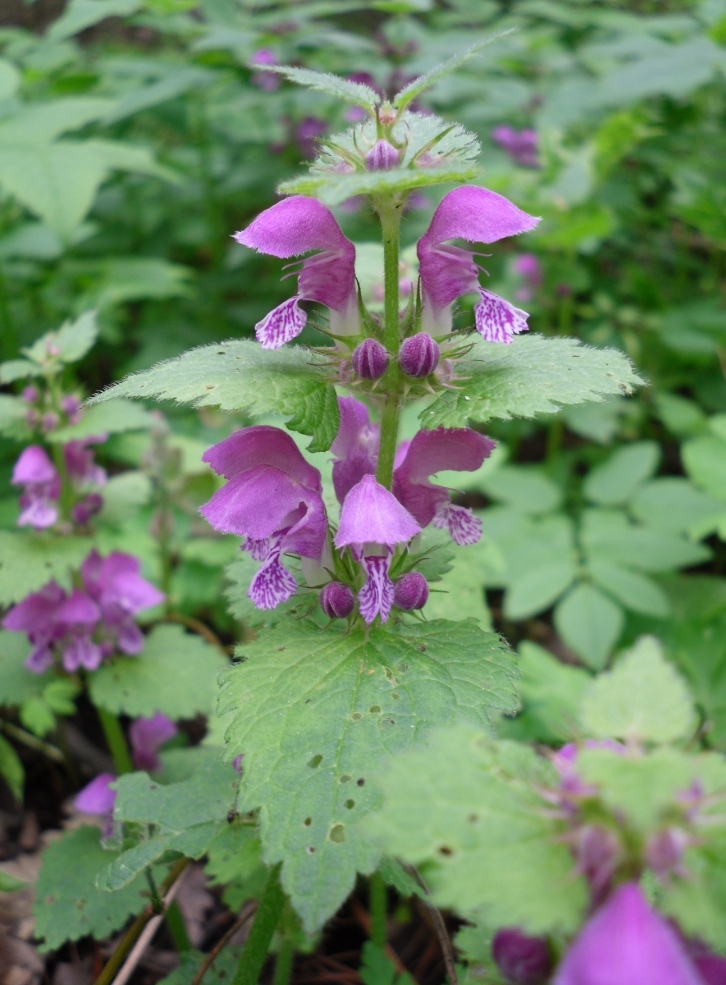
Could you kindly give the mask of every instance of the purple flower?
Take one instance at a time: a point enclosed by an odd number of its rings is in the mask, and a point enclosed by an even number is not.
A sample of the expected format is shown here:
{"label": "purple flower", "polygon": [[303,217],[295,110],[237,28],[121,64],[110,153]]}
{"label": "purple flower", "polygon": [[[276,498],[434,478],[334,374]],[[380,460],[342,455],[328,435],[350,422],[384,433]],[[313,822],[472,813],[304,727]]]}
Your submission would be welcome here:
{"label": "purple flower", "polygon": [[440,358],[440,348],[438,344],[431,336],[424,332],[420,332],[404,340],[400,347],[399,354],[399,363],[401,370],[404,374],[413,378],[422,379],[426,378],[437,368]]}
{"label": "purple flower", "polygon": [[129,731],[133,762],[137,769],[149,772],[158,770],[162,765],[158,753],[159,748],[176,734],[178,730],[174,722],[161,712],[156,712],[153,717],[136,719],[131,725]]}
{"label": "purple flower", "polygon": [[17,522],[19,526],[29,525],[37,529],[45,529],[55,524],[59,516],[57,503],[60,497],[61,487],[60,475],[44,450],[39,446],[33,445],[26,448],[21,454],[14,467],[11,480],[12,485],[24,486],[20,499],[21,513]]}
{"label": "purple flower", "polygon": [[451,330],[451,306],[456,299],[471,292],[478,292],[481,298],[474,308],[476,330],[488,341],[511,342],[514,335],[527,330],[527,314],[479,285],[479,270],[470,251],[454,246],[444,245],[447,240],[461,238],[471,242],[493,243],[503,238],[531,230],[540,220],[525,213],[504,197],[484,188],[473,186],[462,186],[448,193],[437,208],[427,231],[417,245],[423,305],[422,328],[434,334]]}
{"label": "purple flower", "polygon": [[536,131],[530,128],[518,130],[506,125],[495,127],[491,135],[493,140],[511,157],[514,162],[524,167],[536,168],[540,166],[538,156],[538,136]]}
{"label": "purple flower", "polygon": [[469,509],[451,504],[449,490],[428,481],[430,476],[439,471],[476,471],[496,446],[496,442],[470,429],[437,429],[419,431],[410,442],[398,447],[392,489],[396,496],[422,527],[432,523],[436,528],[447,529],[454,542],[461,546],[475,544],[481,537],[481,522]]}
{"label": "purple flower", "polygon": [[329,582],[322,589],[319,596],[319,603],[326,616],[331,619],[341,619],[346,618],[352,613],[355,606],[355,597],[351,589],[348,585],[338,582]]}
{"label": "purple flower", "polygon": [[660,985],[703,985],[703,981],[689,959],[677,935],[667,922],[650,908],[638,883],[627,883],[619,887],[588,921],[566,954],[554,978],[554,985]]}
{"label": "purple flower", "polygon": [[54,650],[60,653],[64,669],[71,673],[82,667],[88,670],[95,670],[101,662],[103,655],[100,648],[92,639],[92,634],[100,615],[99,608],[89,596],[75,588],[69,596],[56,582],[50,582],[37,593],[32,593],[19,603],[11,608],[2,623],[5,629],[26,634],[33,647],[25,665],[34,673],[43,673],[54,663]]}
{"label": "purple flower", "polygon": [[382,622],[387,622],[394,600],[394,585],[388,574],[393,550],[399,544],[407,542],[422,529],[394,495],[377,482],[373,475],[365,475],[346,495],[341,511],[339,528],[334,541],[337,548],[351,547],[353,555],[361,564],[366,576],[366,581],[358,596],[360,613],[369,625],[379,614]]}
{"label": "purple flower", "polygon": [[330,310],[330,330],[335,334],[356,334],[359,322],[355,277],[355,247],[344,235],[331,212],[317,200],[303,196],[294,196],[276,204],[262,213],[246,229],[234,234],[237,242],[264,253],[281,258],[290,258],[312,251],[317,251],[314,256],[305,258],[298,272],[298,293],[277,307],[255,326],[256,335],[264,348],[277,348],[301,334],[308,316],[299,306],[300,299],[325,304]]}
{"label": "purple flower", "polygon": [[116,791],[112,790],[110,785],[118,778],[111,773],[101,773],[78,793],[74,802],[76,809],[84,813],[103,816],[104,820],[103,837],[110,837],[113,832],[113,813],[116,797]]}
{"label": "purple flower", "polygon": [[522,253],[512,263],[512,271],[521,277],[524,283],[515,293],[519,301],[530,301],[535,292],[542,284],[543,277],[541,264],[536,256],[531,253]]}
{"label": "purple flower", "polygon": [[280,429],[268,426],[255,426],[240,430],[208,450],[202,457],[216,472],[229,480],[199,511],[214,528],[224,533],[232,533],[245,538],[243,546],[255,560],[263,562],[248,590],[248,596],[258,609],[272,609],[293,596],[297,586],[294,578],[279,559],[284,552],[314,559],[322,557],[327,530],[327,518],[322,498],[319,472],[307,463],[292,439]]}
{"label": "purple flower", "polygon": [[277,90],[281,84],[281,78],[277,73],[270,71],[265,71],[264,66],[278,65],[279,62],[274,52],[270,49],[262,48],[253,53],[250,59],[250,65],[259,66],[261,70],[254,72],[251,77],[252,84],[257,86],[265,91],[271,92]]}
{"label": "purple flower", "polygon": [[428,600],[429,590],[425,577],[418,571],[410,571],[402,576],[395,584],[394,603],[397,607],[405,611],[422,609]]}
{"label": "purple flower", "polygon": [[101,646],[104,658],[117,650],[129,655],[136,655],[143,649],[144,637],[133,617],[139,612],[163,601],[164,595],[140,575],[140,561],[133,556],[116,552],[103,559],[94,549],[81,566],[81,574],[87,594],[97,603],[100,615]]}
{"label": "purple flower", "polygon": [[[455,542],[461,546],[476,543],[481,535],[481,522],[469,509],[451,504],[449,489],[429,483],[429,477],[442,470],[475,471],[491,453],[497,443],[471,429],[438,429],[418,432],[412,441],[400,444],[396,457],[392,488],[394,495],[422,528],[431,523],[438,528],[447,529]],[[379,443],[379,429],[370,423],[367,407],[352,396],[338,399],[341,422],[337,436],[331,447],[335,459],[333,467],[333,483],[338,501],[343,505],[349,492],[366,475],[375,475]]]}
{"label": "purple flower", "polygon": [[373,338],[367,338],[354,349],[351,359],[353,368],[357,375],[364,379],[375,380],[383,376],[387,369],[389,361],[388,354],[382,344]]}
{"label": "purple flower", "polygon": [[544,985],[549,979],[552,969],[552,956],[547,942],[544,938],[525,935],[519,928],[503,928],[496,933],[492,942],[492,955],[505,980],[512,985]]}
{"label": "purple flower", "polygon": [[399,152],[386,139],[378,139],[366,156],[365,161],[367,170],[372,171],[391,170],[397,168],[399,164]]}
{"label": "purple flower", "polygon": [[96,464],[93,452],[89,445],[104,443],[108,435],[104,435],[90,437],[76,441],[72,441],[64,445],[63,449],[68,475],[75,487],[79,489],[84,489],[90,486],[103,486],[107,480],[107,475],[104,469]]}
{"label": "purple flower", "polygon": [[317,140],[327,131],[327,125],[325,121],[315,117],[310,116],[305,118],[299,123],[295,129],[295,140],[299,150],[302,155],[307,158],[314,158],[317,152]]}

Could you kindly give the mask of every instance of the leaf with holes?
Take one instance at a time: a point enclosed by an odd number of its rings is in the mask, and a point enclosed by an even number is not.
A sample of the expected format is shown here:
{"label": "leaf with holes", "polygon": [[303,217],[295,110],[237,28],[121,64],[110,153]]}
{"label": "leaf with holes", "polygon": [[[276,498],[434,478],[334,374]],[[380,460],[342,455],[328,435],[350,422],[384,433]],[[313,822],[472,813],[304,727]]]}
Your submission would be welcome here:
{"label": "leaf with holes", "polygon": [[483,423],[493,418],[533,417],[537,413],[556,413],[562,406],[600,400],[613,395],[628,394],[643,381],[635,372],[628,358],[618,350],[590,348],[571,338],[553,339],[533,335],[517,337],[510,345],[496,346],[478,336],[473,337],[471,351],[456,364],[457,386],[439,395],[418,417],[425,428],[464,426],[469,420]]}
{"label": "leaf with holes", "polygon": [[506,742],[496,742],[476,729],[461,726],[437,731],[424,748],[409,751],[392,759],[380,781],[384,803],[366,824],[384,850],[415,866],[425,866],[425,878],[434,902],[441,907],[452,907],[466,918],[480,918],[489,926],[520,926],[532,934],[546,931],[567,932],[577,928],[588,903],[585,881],[574,874],[571,852],[553,837],[553,824],[535,790],[557,784],[552,767],[527,746]]}
{"label": "leaf with holes", "polygon": [[245,661],[223,675],[220,714],[234,713],[227,731],[228,757],[244,756],[238,809],[243,812],[259,809],[264,862],[270,865],[282,860],[282,883],[309,932],[323,924],[336,910],[354,886],[356,872],[369,873],[376,867],[380,853],[361,830],[360,821],[378,800],[370,778],[382,769],[387,756],[422,741],[431,727],[459,721],[488,727],[490,711],[512,711],[516,706],[512,677],[515,669],[499,636],[482,631],[473,620],[456,624],[439,620],[402,629],[375,627],[367,632],[332,627],[323,631],[308,622],[274,627],[259,641],[240,648]]}
{"label": "leaf with holes", "polygon": [[217,406],[224,410],[244,410],[256,417],[268,414],[282,415],[288,418],[287,425],[293,430],[313,437],[310,451],[326,451],[330,446],[338,431],[339,415],[336,394],[325,373],[324,365],[318,357],[301,347],[290,346],[274,351],[265,351],[258,343],[244,340],[231,341],[191,350],[176,358],[160,363],[148,370],[133,374],[92,399],[91,405],[119,397],[158,397],[201,406]]}

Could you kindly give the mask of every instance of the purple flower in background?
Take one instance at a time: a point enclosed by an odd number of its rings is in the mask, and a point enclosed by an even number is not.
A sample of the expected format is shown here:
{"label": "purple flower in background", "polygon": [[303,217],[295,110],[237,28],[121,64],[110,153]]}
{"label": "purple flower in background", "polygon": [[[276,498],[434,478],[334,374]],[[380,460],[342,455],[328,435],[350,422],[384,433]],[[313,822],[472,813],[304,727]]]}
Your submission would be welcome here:
{"label": "purple flower in background", "polygon": [[355,246],[344,235],[331,212],[317,200],[303,196],[293,196],[276,204],[262,213],[245,229],[235,234],[237,242],[264,253],[281,258],[290,258],[315,250],[315,255],[304,259],[298,272],[298,293],[277,307],[255,326],[257,338],[264,348],[277,348],[301,334],[308,316],[299,306],[301,299],[325,304],[330,310],[330,329],[335,334],[356,334],[359,322],[355,277]]}
{"label": "purple flower in background", "polygon": [[100,614],[98,607],[92,599],[78,589],[74,589],[69,596],[56,582],[50,582],[37,593],[32,593],[10,609],[2,623],[5,629],[26,634],[33,647],[26,663],[27,668],[36,673],[43,673],[53,664],[55,649],[60,653],[64,669],[71,673],[82,667],[92,671],[100,665],[103,656],[100,648],[91,638]]}
{"label": "purple flower in background", "polygon": [[365,475],[347,494],[341,510],[340,523],[334,544],[339,548],[350,546],[354,557],[361,563],[367,580],[358,595],[360,613],[369,625],[379,614],[382,622],[387,622],[394,600],[395,589],[388,572],[393,551],[398,544],[407,542],[422,529],[392,493],[379,484],[372,475]]}
{"label": "purple flower in background", "polygon": [[245,538],[243,546],[255,560],[263,562],[248,590],[248,596],[258,609],[271,609],[292,597],[297,587],[294,577],[279,560],[284,552],[314,559],[321,558],[325,546],[327,519],[322,497],[319,471],[307,463],[292,439],[280,429],[268,426],[255,426],[240,430],[208,450],[202,457],[216,472],[229,480],[199,511],[214,528],[224,533],[232,533]]}
{"label": "purple flower in background", "polygon": [[536,256],[531,253],[522,253],[512,263],[512,271],[523,279],[523,286],[516,291],[517,300],[529,301],[537,290],[542,284],[543,277],[541,264]]}
{"label": "purple flower in background", "polygon": [[252,73],[251,80],[252,84],[260,88],[265,91],[271,92],[277,90],[281,84],[281,78],[277,73],[263,70],[265,66],[278,65],[279,62],[274,52],[271,49],[263,48],[254,52],[250,59],[250,64],[261,69]]}
{"label": "purple flower in background", "polygon": [[473,186],[462,186],[448,193],[436,209],[429,228],[417,244],[423,305],[422,328],[431,333],[450,331],[451,325],[451,306],[456,299],[471,292],[479,292],[480,299],[474,308],[476,330],[488,341],[510,343],[514,335],[527,330],[527,314],[479,285],[479,270],[470,251],[445,244],[448,239],[461,238],[471,242],[491,243],[533,229],[539,220],[522,211],[504,197],[484,188]]}
{"label": "purple flower in background", "polygon": [[464,546],[476,543],[481,537],[481,522],[469,509],[451,504],[449,489],[428,482],[429,477],[440,471],[476,471],[496,446],[496,442],[470,429],[463,428],[420,430],[410,442],[400,446],[397,453],[392,489],[397,498],[423,528],[431,522],[435,527],[447,530],[456,544]]}
{"label": "purple flower in background", "polygon": [[174,722],[161,712],[156,712],[153,717],[136,719],[131,725],[129,731],[133,762],[137,769],[152,772],[161,768],[161,762],[158,753],[159,748],[178,733],[178,729]]}
{"label": "purple flower in background", "polygon": [[20,499],[21,513],[17,522],[19,526],[29,525],[37,529],[45,529],[55,524],[59,517],[58,505],[61,489],[60,475],[44,450],[39,446],[33,445],[28,447],[22,452],[13,469],[11,484],[24,487]]}
{"label": "purple flower in background", "polygon": [[63,448],[64,456],[69,477],[76,488],[84,489],[90,486],[104,486],[107,480],[106,470],[96,464],[93,452],[89,445],[104,443],[107,438],[106,434],[66,443]]}
{"label": "purple flower in background", "polygon": [[163,601],[164,595],[140,575],[140,561],[133,556],[116,552],[103,559],[94,549],[81,566],[81,576],[88,596],[97,604],[100,615],[101,648],[104,657],[108,656],[117,649],[128,655],[136,655],[142,650],[145,638],[133,619],[136,614]]}
{"label": "purple flower in background", "polygon": [[540,166],[538,156],[538,136],[535,130],[528,128],[517,130],[507,125],[503,125],[494,128],[491,135],[493,140],[508,154],[513,161],[523,167],[536,168]]}
{"label": "purple flower in background", "polygon": [[305,118],[296,126],[294,135],[295,141],[300,152],[305,158],[311,159],[315,157],[317,152],[317,140],[327,131],[327,125],[324,120],[311,116]]}
{"label": "purple flower in background", "polygon": [[551,975],[553,962],[549,946],[545,938],[526,935],[517,928],[503,928],[496,933],[492,942],[492,955],[505,980],[512,985],[545,985]]}
{"label": "purple flower in background", "polygon": [[78,793],[73,804],[77,810],[89,814],[98,815],[104,818],[103,837],[108,839],[113,833],[113,813],[116,797],[116,791],[112,790],[110,785],[116,781],[117,777],[111,773],[102,773],[97,776]]}
{"label": "purple flower in background", "polygon": [[673,928],[649,906],[639,885],[631,882],[620,886],[587,922],[563,959],[553,981],[553,985],[703,985],[703,981],[688,957],[682,944]]}

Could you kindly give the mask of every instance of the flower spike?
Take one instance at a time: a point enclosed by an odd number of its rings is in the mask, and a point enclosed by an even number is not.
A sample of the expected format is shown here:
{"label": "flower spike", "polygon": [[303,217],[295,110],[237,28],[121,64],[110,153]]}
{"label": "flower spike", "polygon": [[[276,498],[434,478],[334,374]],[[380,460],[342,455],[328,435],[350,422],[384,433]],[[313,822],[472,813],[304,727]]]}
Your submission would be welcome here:
{"label": "flower spike", "polygon": [[316,255],[304,259],[298,274],[298,293],[267,314],[255,327],[257,337],[264,348],[275,349],[301,334],[308,316],[298,305],[301,300],[315,301],[327,306],[331,310],[330,323],[331,331],[340,334],[357,333],[359,319],[355,280],[355,246],[342,232],[331,211],[315,199],[304,196],[292,196],[264,211],[245,229],[235,234],[234,238],[238,243],[279,258],[291,258],[316,250]]}

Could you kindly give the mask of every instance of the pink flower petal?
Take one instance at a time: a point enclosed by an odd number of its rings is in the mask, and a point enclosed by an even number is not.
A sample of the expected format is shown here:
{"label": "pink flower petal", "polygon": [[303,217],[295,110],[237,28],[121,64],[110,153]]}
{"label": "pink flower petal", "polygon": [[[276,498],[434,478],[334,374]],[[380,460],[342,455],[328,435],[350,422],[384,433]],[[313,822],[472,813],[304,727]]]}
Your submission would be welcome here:
{"label": "pink flower petal", "polygon": [[410,514],[399,502],[394,495],[377,482],[373,475],[366,475],[347,495],[342,507],[339,528],[335,538],[335,545],[340,548],[349,545],[360,545],[373,542],[390,546],[407,541],[421,531],[421,527]]}
{"label": "pink flower petal", "polygon": [[316,199],[304,196],[293,196],[277,203],[263,212],[245,229],[233,235],[237,242],[260,252],[281,258],[289,258],[318,250],[322,251],[339,250],[350,242],[343,234],[331,211]]}
{"label": "pink flower petal", "polygon": [[470,242],[492,243],[503,238],[529,231],[535,227],[540,220],[524,212],[503,196],[482,187],[474,186],[461,186],[448,193],[441,202],[435,212],[428,230],[422,239],[428,244],[436,245],[455,238],[460,238]]}
{"label": "pink flower petal", "polygon": [[321,473],[306,461],[294,441],[287,433],[276,427],[259,425],[241,429],[207,450],[201,459],[210,465],[214,471],[228,479],[243,472],[260,465],[270,466],[282,471],[310,490],[321,492]]}

